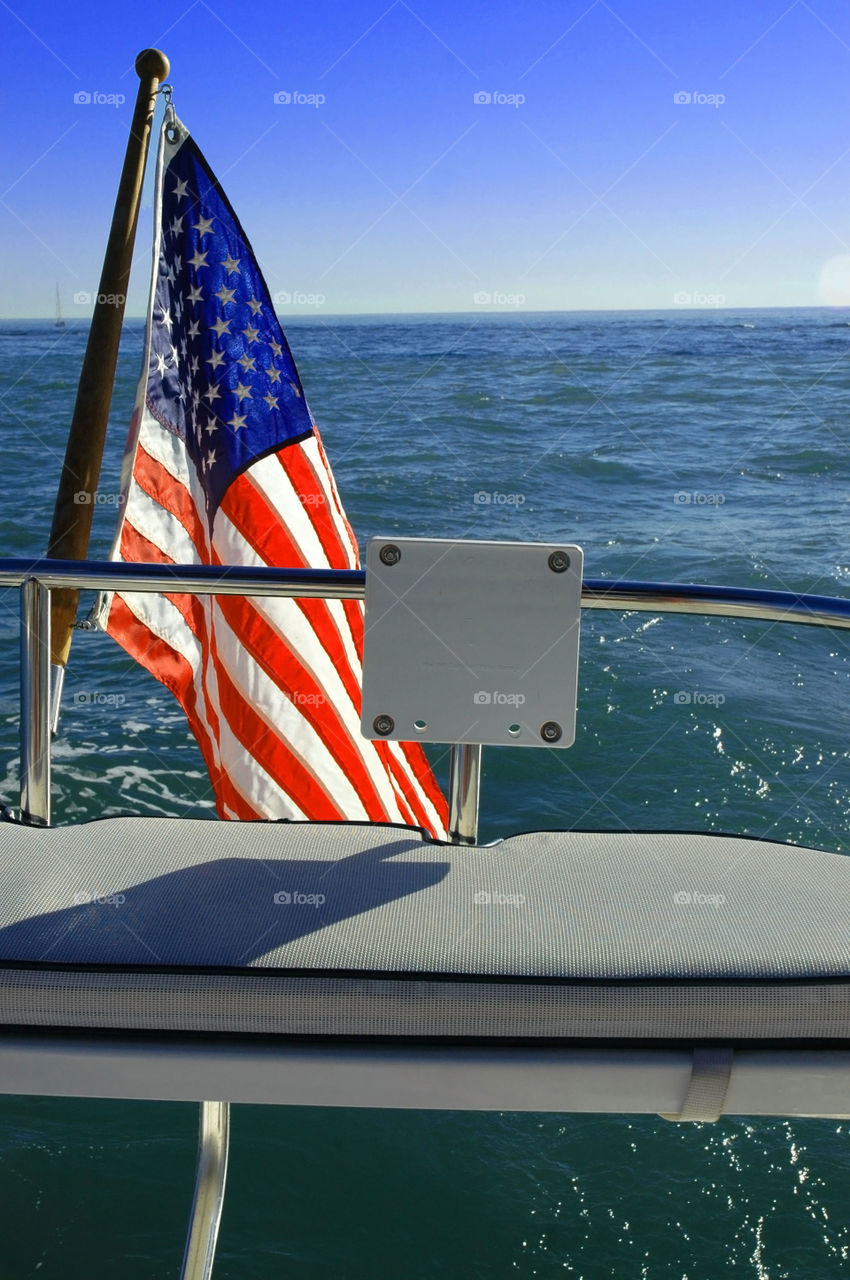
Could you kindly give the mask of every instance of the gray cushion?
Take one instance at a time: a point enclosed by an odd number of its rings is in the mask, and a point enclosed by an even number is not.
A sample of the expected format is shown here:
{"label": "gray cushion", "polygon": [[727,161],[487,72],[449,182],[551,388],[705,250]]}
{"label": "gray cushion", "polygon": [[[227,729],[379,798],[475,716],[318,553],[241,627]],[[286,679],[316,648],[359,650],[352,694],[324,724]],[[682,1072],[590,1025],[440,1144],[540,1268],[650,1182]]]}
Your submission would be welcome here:
{"label": "gray cushion", "polygon": [[409,828],[324,824],[252,824],[121,817],[49,830],[0,825],[0,1022],[10,1025],[369,1036],[440,1036],[581,1039],[840,1039],[850,1035],[850,860],[829,853],[732,837],[676,834],[535,833],[480,849],[434,844]]}

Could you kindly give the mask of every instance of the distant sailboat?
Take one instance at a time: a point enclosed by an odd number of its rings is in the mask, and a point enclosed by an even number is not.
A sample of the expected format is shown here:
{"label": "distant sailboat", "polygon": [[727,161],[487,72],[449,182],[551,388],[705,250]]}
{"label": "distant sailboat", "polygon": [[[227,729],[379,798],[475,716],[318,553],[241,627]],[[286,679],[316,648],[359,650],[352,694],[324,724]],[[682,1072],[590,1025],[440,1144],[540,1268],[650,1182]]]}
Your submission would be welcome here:
{"label": "distant sailboat", "polygon": [[62,316],[61,309],[59,287],[57,282],[56,289],[56,312],[55,327],[60,328],[65,327],[66,323]]}

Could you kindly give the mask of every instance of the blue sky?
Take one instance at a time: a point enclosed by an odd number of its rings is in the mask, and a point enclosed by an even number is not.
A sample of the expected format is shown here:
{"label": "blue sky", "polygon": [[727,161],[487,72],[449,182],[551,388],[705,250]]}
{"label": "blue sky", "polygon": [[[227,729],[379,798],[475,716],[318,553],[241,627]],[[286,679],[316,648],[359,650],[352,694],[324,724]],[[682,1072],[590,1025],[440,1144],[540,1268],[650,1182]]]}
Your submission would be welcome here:
{"label": "blue sky", "polygon": [[[273,293],[293,297],[280,314],[498,309],[672,308],[683,305],[782,306],[850,303],[850,8],[839,0],[709,1],[699,7],[663,0],[581,0],[555,3],[427,0],[312,0],[309,5],[253,3],[226,6],[218,0],[121,6],[92,0],[58,3],[1,3],[0,16],[7,65],[0,181],[3,246],[1,314],[6,317],[49,315],[57,281],[70,316],[89,312],[73,295],[95,291],[137,82],[131,63],[141,47],[157,44],[171,59],[175,106],[217,173],[246,229]],[[147,287],[150,209],[142,217],[128,314],[142,315]],[[74,102],[79,93],[125,96],[123,105]],[[275,102],[279,94],[324,100]]]}

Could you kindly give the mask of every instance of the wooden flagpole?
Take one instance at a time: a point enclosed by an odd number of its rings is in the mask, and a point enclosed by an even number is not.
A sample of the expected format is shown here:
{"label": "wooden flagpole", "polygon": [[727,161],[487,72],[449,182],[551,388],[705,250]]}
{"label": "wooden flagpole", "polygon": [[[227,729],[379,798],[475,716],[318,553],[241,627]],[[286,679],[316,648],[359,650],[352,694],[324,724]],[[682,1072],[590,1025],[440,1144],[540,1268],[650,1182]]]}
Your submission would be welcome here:
{"label": "wooden flagpole", "polygon": [[[170,73],[168,58],[158,49],[146,49],[137,56],[135,66],[140,82],[107,245],[68,438],[47,553],[52,559],[83,560],[87,557],[95,496],[99,479],[133,253],[144,172],[158,88]],[[52,592],[51,627],[51,663],[63,669],[68,658],[79,596],[79,591],[61,590]]]}

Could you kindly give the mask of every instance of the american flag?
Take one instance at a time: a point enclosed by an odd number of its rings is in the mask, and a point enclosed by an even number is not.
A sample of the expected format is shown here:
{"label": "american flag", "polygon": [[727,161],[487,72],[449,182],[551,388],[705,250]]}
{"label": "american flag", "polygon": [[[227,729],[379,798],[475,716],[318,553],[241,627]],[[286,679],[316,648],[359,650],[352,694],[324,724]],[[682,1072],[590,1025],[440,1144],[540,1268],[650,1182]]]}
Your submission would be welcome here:
{"label": "american flag", "polygon": [[[358,552],[290,351],[248,241],[216,178],[185,128],[173,117],[160,140],[156,187],[153,270],[144,364],[125,456],[122,511],[112,557],[128,561],[350,569],[358,567]],[[222,818],[391,821],[420,826],[444,839],[447,808],[420,745],[366,740],[359,731],[363,614],[360,602],[123,593],[112,596],[107,619],[108,632],[178,698],[201,747]]]}

